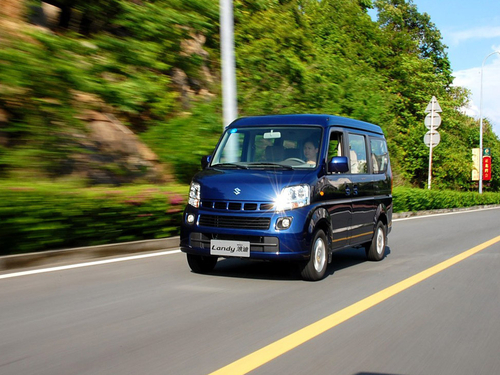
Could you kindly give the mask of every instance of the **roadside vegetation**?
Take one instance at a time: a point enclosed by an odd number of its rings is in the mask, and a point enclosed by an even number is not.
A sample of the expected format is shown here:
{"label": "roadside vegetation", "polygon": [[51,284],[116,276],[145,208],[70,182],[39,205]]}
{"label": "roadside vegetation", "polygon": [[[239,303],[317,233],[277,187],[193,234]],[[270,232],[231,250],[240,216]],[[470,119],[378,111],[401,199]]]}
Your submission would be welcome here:
{"label": "roadside vegetation", "polygon": [[[2,222],[0,229],[1,246],[0,255],[5,255],[84,246],[169,237],[178,235],[182,211],[186,203],[189,186],[185,185],[171,184],[162,186],[152,185],[143,185],[117,188],[111,187],[82,188],[65,184],[12,185],[0,184],[0,215]],[[462,192],[446,190],[431,190],[411,188],[395,188],[394,193],[394,212],[412,212],[432,210],[470,207],[488,205],[500,205],[500,193],[485,193],[480,195],[476,192]]]}
{"label": "roadside vegetation", "polygon": [[[212,151],[222,131],[218,1],[194,0],[105,0],[3,0],[0,16],[0,254],[51,249],[169,236],[177,233],[178,220],[192,175],[200,168],[200,158]],[[481,197],[475,192],[477,183],[471,181],[471,149],[479,147],[478,122],[462,112],[469,100],[469,93],[461,87],[452,86],[453,74],[440,33],[427,14],[421,14],[411,0],[234,0],[239,116],[296,113],[324,113],[347,116],[381,125],[388,139],[394,176],[396,211],[411,211],[498,203],[500,184],[500,140],[485,120],[484,146],[491,149],[493,171]],[[93,138],[90,119],[102,116],[133,134],[156,155],[146,161],[124,153],[123,147],[110,151],[103,140]],[[442,108],[441,143],[434,149],[432,191],[426,191],[429,149],[423,144],[425,109],[432,96],[436,96]],[[377,15],[374,21],[368,13],[372,8]]]}
{"label": "roadside vegetation", "polygon": [[63,184],[15,185],[1,184],[0,189],[0,216],[2,220],[0,227],[0,255],[4,255],[121,242],[177,236],[182,211],[186,202],[187,186],[170,184],[163,186],[145,185],[115,188],[111,187],[84,188]]}
{"label": "roadside vegetation", "polygon": [[495,205],[500,205],[500,193],[496,192],[488,192],[481,194],[477,192],[462,192],[454,190],[434,190],[411,188],[400,187],[394,189],[393,194],[394,213],[413,213],[421,211],[427,211],[445,209],[464,208],[480,206]]}

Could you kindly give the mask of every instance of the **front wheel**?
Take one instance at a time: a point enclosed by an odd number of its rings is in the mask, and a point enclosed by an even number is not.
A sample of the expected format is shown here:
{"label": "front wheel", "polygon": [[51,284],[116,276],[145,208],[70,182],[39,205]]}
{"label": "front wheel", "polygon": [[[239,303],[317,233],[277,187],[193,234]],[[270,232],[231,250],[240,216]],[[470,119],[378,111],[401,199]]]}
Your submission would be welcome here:
{"label": "front wheel", "polygon": [[301,275],[304,280],[311,281],[315,281],[319,280],[323,278],[326,272],[328,260],[328,244],[326,236],[322,229],[315,232],[311,246],[311,255],[309,260],[304,266],[301,271]]}
{"label": "front wheel", "polygon": [[204,256],[191,254],[187,254],[187,261],[192,271],[196,273],[208,273],[212,271],[217,263],[218,257],[214,256]]}
{"label": "front wheel", "polygon": [[369,260],[374,261],[379,261],[383,259],[385,254],[386,246],[386,229],[384,224],[380,221],[378,221],[372,241],[367,244],[365,248],[366,250],[366,254]]}

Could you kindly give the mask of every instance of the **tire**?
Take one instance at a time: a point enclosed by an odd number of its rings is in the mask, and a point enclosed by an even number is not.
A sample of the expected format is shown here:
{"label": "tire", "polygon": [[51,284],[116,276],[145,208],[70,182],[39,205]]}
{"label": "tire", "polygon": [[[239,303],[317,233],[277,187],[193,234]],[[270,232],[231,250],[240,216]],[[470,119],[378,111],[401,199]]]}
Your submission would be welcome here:
{"label": "tire", "polygon": [[386,233],[386,229],[384,224],[380,221],[378,221],[375,230],[373,238],[371,242],[367,244],[365,248],[366,250],[366,254],[369,260],[374,261],[379,261],[383,259],[385,255],[386,247],[386,239],[387,241]]}
{"label": "tire", "polygon": [[328,263],[328,244],[326,236],[323,230],[317,230],[313,236],[313,240],[311,244],[311,255],[309,260],[303,267],[301,271],[301,275],[304,280],[309,281],[314,281],[321,280],[325,275]]}
{"label": "tire", "polygon": [[191,269],[195,273],[200,273],[202,274],[211,272],[214,268],[217,262],[218,257],[214,256],[205,256],[189,254],[185,254],[187,255],[187,261]]}

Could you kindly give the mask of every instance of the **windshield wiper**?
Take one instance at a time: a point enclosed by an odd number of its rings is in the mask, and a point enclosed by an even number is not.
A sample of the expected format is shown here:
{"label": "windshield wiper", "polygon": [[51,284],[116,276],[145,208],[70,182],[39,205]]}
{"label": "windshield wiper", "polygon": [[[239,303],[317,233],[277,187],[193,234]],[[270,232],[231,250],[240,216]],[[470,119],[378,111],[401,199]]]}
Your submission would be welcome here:
{"label": "windshield wiper", "polygon": [[221,164],[216,164],[211,166],[215,168],[220,167],[232,167],[238,169],[248,169],[248,167],[247,166],[233,163],[219,163]]}
{"label": "windshield wiper", "polygon": [[293,167],[289,165],[285,165],[277,163],[263,162],[258,162],[254,163],[251,163],[247,166],[252,167],[257,167],[255,168],[263,167],[263,168],[267,167],[280,168],[289,170],[293,170],[294,169]]}

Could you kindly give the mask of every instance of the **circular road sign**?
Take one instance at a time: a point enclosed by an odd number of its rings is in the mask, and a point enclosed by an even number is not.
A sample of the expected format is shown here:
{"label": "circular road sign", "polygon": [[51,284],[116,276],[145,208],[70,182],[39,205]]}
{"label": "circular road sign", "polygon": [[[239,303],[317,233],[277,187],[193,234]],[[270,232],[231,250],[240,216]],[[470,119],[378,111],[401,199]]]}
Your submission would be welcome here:
{"label": "circular road sign", "polygon": [[[432,131],[432,147],[434,147],[438,145],[440,141],[440,134],[436,131]],[[429,131],[425,134],[424,138],[424,142],[428,148],[429,147],[431,146],[431,131]]]}
{"label": "circular road sign", "polygon": [[432,125],[433,129],[437,129],[440,126],[441,122],[441,116],[436,112],[432,113],[429,113],[425,118],[425,126],[430,130]]}

